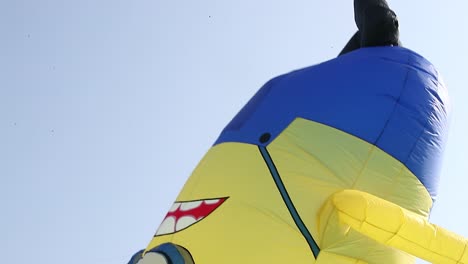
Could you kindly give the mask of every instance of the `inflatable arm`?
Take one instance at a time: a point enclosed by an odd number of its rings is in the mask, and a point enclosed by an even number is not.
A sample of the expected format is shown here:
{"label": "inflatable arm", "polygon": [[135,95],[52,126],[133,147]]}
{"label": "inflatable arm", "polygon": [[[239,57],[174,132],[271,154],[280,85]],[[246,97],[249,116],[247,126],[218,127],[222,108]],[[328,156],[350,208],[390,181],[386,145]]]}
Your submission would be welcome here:
{"label": "inflatable arm", "polygon": [[468,263],[467,240],[460,236],[442,228],[434,224],[429,223],[427,219],[403,208],[395,204],[365,192],[354,190],[344,190],[332,195],[319,213],[319,226],[322,225],[332,212],[337,213],[341,223],[347,225],[366,236],[380,243],[406,252],[410,254],[433,263],[456,264],[464,264]]}

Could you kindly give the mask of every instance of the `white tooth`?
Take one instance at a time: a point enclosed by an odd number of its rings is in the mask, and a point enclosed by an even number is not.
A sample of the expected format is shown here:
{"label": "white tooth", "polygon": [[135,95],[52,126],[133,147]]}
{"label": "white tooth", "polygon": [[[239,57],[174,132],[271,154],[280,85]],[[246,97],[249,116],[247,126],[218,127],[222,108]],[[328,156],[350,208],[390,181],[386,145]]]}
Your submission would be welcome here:
{"label": "white tooth", "polygon": [[219,203],[220,199],[212,199],[210,200],[205,200],[205,203],[208,204],[214,204]]}
{"label": "white tooth", "polygon": [[180,204],[181,203],[174,203],[169,210],[169,212],[174,212],[179,208]]}
{"label": "white tooth", "polygon": [[186,211],[197,208],[198,207],[201,205],[202,201],[192,201],[194,202],[189,202],[181,203],[180,209],[183,211]]}
{"label": "white tooth", "polygon": [[181,218],[177,221],[176,227],[176,231],[182,230],[183,229],[197,222],[195,218],[191,216],[185,216]]}
{"label": "white tooth", "polygon": [[168,262],[164,256],[164,255],[158,253],[150,252],[146,254],[145,255],[137,264],[167,264]]}
{"label": "white tooth", "polygon": [[175,218],[173,217],[166,217],[162,223],[161,224],[156,233],[156,235],[161,235],[173,233],[175,232]]}

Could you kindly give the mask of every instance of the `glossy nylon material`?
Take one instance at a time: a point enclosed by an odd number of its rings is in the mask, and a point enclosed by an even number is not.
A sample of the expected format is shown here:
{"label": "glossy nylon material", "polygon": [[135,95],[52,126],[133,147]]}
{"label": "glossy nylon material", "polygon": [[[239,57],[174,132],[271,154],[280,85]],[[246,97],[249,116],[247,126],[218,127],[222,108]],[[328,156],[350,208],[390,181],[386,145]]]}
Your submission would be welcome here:
{"label": "glossy nylon material", "polygon": [[[465,264],[466,240],[429,223],[427,219],[432,206],[437,184],[437,169],[444,144],[448,103],[445,89],[431,64],[415,53],[404,48],[382,47],[361,49],[324,63],[277,77],[266,84],[229,124],[190,177],[140,259],[134,258],[137,264],[161,264],[162,258],[152,251],[165,244],[184,248],[197,264],[278,263],[317,264],[328,263],[341,264],[414,263],[414,256],[442,263],[453,263],[459,259]],[[207,211],[208,204],[221,204]],[[165,264],[173,259],[168,255]]]}
{"label": "glossy nylon material", "polygon": [[296,225],[306,240],[316,259],[320,251],[319,247],[302,220],[295,207],[286,189],[279,173],[278,172],[270,155],[265,147],[258,147],[267,165],[284,202],[288,209]]}
{"label": "glossy nylon material", "polygon": [[[210,215],[187,228],[176,231],[181,219],[172,221],[172,226],[165,220],[160,226],[173,232],[156,235],[147,247],[146,252],[155,251],[161,244],[170,243],[183,247],[189,251],[195,263],[203,264],[274,263],[323,264],[327,263],[342,264],[368,263],[407,264],[414,263],[414,258],[406,253],[377,242],[369,237],[342,224],[337,217],[321,217],[327,215],[327,201],[335,194],[348,189],[353,189],[378,196],[401,207],[422,219],[427,219],[432,203],[429,193],[415,176],[397,160],[368,142],[334,128],[298,117],[267,147],[249,144],[228,142],[216,145],[209,150],[188,180],[177,198],[177,203],[184,204],[190,201],[209,200],[220,197],[230,197]],[[161,264],[148,261],[137,264]]]}
{"label": "glossy nylon material", "polygon": [[[329,200],[323,211],[329,214],[331,212],[337,214],[340,222],[351,227],[361,233],[385,245],[402,250],[432,263],[457,264],[464,264],[468,263],[468,252],[466,249],[468,241],[462,237],[449,231],[430,223],[424,218],[404,209],[397,205],[380,198],[367,193],[354,190],[344,190],[333,195]],[[322,218],[328,218],[331,217],[327,215]]]}
{"label": "glossy nylon material", "polygon": [[[146,253],[161,245],[169,242],[187,248],[196,264],[212,264],[219,263],[228,264],[251,263],[287,263],[308,264],[315,263],[315,258],[306,240],[296,224],[283,198],[257,145],[237,143],[223,143],[211,148],[198,165],[188,180],[177,198],[177,202],[181,202],[222,197],[230,197],[219,208],[197,223],[181,231],[163,235],[156,235],[147,247]],[[138,264],[160,264],[143,262]]]}
{"label": "glossy nylon material", "polygon": [[[446,135],[448,108],[448,96],[441,79],[432,64],[411,50],[399,47],[375,47],[360,49],[326,62],[277,77],[265,84],[223,131],[214,145],[226,142],[240,142],[252,144],[267,145],[275,138],[297,117],[322,123],[346,132],[375,145],[397,159],[410,169],[426,187],[433,199],[436,197],[441,157]],[[259,137],[265,133],[271,134],[271,140],[263,144],[259,142]]]}

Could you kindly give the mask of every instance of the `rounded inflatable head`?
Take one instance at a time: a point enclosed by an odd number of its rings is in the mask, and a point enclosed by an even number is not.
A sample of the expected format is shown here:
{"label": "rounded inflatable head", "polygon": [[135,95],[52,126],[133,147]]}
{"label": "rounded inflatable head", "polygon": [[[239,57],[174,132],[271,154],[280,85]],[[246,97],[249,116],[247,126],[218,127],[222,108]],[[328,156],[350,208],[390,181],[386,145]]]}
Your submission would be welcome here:
{"label": "rounded inflatable head", "polygon": [[[447,131],[448,99],[446,90],[436,70],[427,60],[410,50],[398,47],[377,47],[360,49],[324,63],[299,70],[274,78],[263,87],[257,93],[227,126],[192,174],[146,250],[147,259],[164,259],[173,263],[181,259],[203,264],[222,263],[230,264],[245,263],[315,263],[354,263],[358,260],[368,263],[412,263],[413,258],[405,253],[379,243],[339,222],[333,207],[325,206],[332,196],[345,190],[355,190],[378,198],[421,218],[427,218],[437,191],[439,165]],[[147,264],[143,253],[142,263]]]}

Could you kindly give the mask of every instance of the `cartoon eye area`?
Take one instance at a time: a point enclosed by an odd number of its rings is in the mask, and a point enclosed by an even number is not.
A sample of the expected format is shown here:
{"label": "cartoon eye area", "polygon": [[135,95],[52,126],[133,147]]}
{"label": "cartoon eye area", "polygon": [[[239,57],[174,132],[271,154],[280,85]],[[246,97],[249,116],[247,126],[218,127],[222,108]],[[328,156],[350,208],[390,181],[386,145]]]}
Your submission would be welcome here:
{"label": "cartoon eye area", "polygon": [[143,258],[139,260],[136,264],[170,264],[170,263],[164,255],[160,253],[156,252],[148,252]]}
{"label": "cartoon eye area", "polygon": [[135,264],[195,264],[190,252],[185,248],[181,246],[171,243],[165,243],[143,254],[143,252],[139,253],[141,254],[138,261],[135,262]]}

